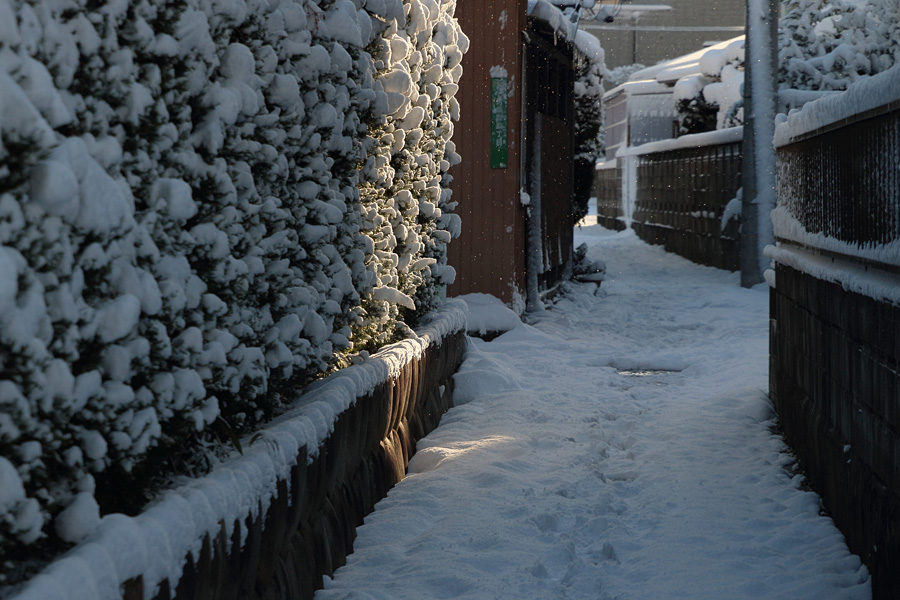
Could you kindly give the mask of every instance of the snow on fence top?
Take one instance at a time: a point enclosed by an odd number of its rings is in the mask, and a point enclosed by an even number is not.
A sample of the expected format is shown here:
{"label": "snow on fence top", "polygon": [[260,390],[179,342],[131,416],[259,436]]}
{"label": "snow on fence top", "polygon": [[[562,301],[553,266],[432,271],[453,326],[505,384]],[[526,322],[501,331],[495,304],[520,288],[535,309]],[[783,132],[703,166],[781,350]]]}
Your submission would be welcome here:
{"label": "snow on fence top", "polygon": [[310,387],[289,411],[261,430],[258,443],[243,440],[244,453],[225,460],[208,475],[167,492],[160,501],[136,517],[114,514],[104,517],[90,537],[29,582],[12,600],[113,600],[119,597],[121,584],[142,574],[145,598],[153,598],[161,582],[167,579],[174,590],[182,573],[184,561],[190,552],[195,561],[199,558],[204,536],[215,537],[224,521],[229,540],[235,523],[240,524],[242,544],[247,532],[243,531],[245,519],[265,512],[276,493],[278,480],[287,480],[303,446],[310,461],[317,455],[319,447],[330,434],[340,413],[395,375],[407,364],[448,335],[466,328],[467,306],[462,300],[448,300],[413,337],[388,346],[359,364],[344,369]]}
{"label": "snow on fence top", "polygon": [[900,267],[900,239],[883,244],[868,243],[864,244],[846,242],[822,233],[812,233],[806,230],[801,222],[793,215],[787,206],[778,206],[771,212],[775,234],[779,237],[810,248],[817,248],[827,252],[893,266]]}
{"label": "snow on fence top", "polygon": [[[885,272],[868,268],[862,263],[825,256],[794,247],[766,246],[764,253],[767,258],[819,279],[840,284],[844,290],[895,304],[900,307],[900,287],[895,276]],[[900,251],[900,244],[896,243],[890,245],[895,255]]]}
{"label": "snow on fence top", "polygon": [[595,169],[598,170],[614,169],[618,167],[618,161],[616,158],[612,158],[612,159],[604,161],[600,161],[595,164]]}
{"label": "snow on fence top", "polygon": [[729,143],[741,142],[743,138],[743,126],[688,135],[669,140],[662,140],[620,150],[617,156],[637,156],[679,149],[719,145]]}
{"label": "snow on fence top", "polygon": [[776,125],[774,141],[776,147],[784,146],[802,136],[845,120],[850,120],[855,116],[900,100],[900,63],[888,70],[868,78],[860,80],[850,85],[846,91],[829,95],[807,103],[802,109],[794,111]]}

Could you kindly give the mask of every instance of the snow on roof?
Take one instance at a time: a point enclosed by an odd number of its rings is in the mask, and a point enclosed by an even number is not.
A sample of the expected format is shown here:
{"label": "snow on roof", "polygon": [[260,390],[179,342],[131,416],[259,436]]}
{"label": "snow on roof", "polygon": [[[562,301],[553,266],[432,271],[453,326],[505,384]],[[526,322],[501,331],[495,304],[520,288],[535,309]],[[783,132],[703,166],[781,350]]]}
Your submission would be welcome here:
{"label": "snow on roof", "polygon": [[529,0],[527,15],[543,21],[555,31],[560,34],[591,62],[603,63],[605,56],[598,39],[594,36],[584,31],[578,30],[578,22],[572,22],[557,6],[569,7],[576,6],[580,0]]}
{"label": "snow on roof", "polygon": [[686,62],[669,67],[659,72],[656,77],[657,81],[664,84],[673,84],[683,77],[700,74],[699,60],[696,61]]}
{"label": "snow on roof", "polygon": [[[673,83],[684,76],[700,74],[721,70],[721,66],[716,67],[719,62],[726,61],[731,58],[735,51],[742,47],[744,36],[742,35],[710,46],[689,54],[638,72],[634,75],[650,76],[645,72],[655,70],[655,78],[662,83]],[[713,57],[716,64],[712,64],[709,59]]]}
{"label": "snow on roof", "polygon": [[637,146],[630,147],[619,151],[618,156],[624,156],[641,155],[684,148],[692,148],[738,142],[743,139],[743,125],[731,128],[681,136],[681,137],[650,142]]}
{"label": "snow on roof", "polygon": [[603,100],[608,100],[613,96],[623,92],[629,95],[648,94],[657,94],[670,93],[671,91],[668,87],[658,82],[654,79],[643,79],[634,81],[630,80],[610,90],[603,95]]}
{"label": "snow on roof", "polygon": [[887,70],[869,78],[863,78],[852,84],[845,91],[826,96],[808,103],[801,109],[788,115],[786,120],[776,125],[774,142],[776,147],[788,144],[795,138],[853,116],[900,100],[900,63]]}
{"label": "snow on roof", "polygon": [[[720,71],[722,62],[730,60],[743,44],[745,36],[741,35],[682,56],[635,72],[626,82],[604,94],[604,98],[612,95],[621,89],[626,91],[630,94],[641,93],[665,93],[670,91],[675,82],[684,77],[692,75],[699,75],[705,72]],[[655,83],[656,87],[648,85],[649,81]]]}
{"label": "snow on roof", "polygon": [[564,35],[566,40],[571,42],[575,41],[577,29],[577,24],[571,21],[553,4],[547,0],[528,0],[527,15],[547,22],[557,33]]}

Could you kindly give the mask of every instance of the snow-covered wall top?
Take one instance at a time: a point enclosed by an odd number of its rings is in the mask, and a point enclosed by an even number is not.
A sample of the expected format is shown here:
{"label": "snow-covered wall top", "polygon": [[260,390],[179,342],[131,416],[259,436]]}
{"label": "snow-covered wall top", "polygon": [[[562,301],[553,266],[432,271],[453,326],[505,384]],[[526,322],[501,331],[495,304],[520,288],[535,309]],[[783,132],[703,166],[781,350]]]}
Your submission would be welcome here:
{"label": "snow-covered wall top", "polygon": [[778,206],[771,212],[775,235],[779,238],[792,241],[807,247],[820,249],[830,253],[859,258],[877,263],[896,266],[900,267],[900,240],[895,240],[886,244],[877,244],[871,243],[863,245],[856,243],[848,243],[822,233],[814,233],[807,231],[785,206]]}
{"label": "snow-covered wall top", "polygon": [[900,63],[886,71],[871,77],[859,80],[848,87],[846,91],[832,94],[806,104],[801,109],[794,111],[786,117],[781,116],[775,130],[775,145],[779,147],[788,144],[794,139],[865,112],[900,100]]}
{"label": "snow-covered wall top", "polygon": [[[306,447],[308,460],[312,461],[322,443],[330,434],[339,415],[359,399],[371,393],[432,345],[454,332],[466,330],[467,306],[462,300],[450,300],[438,311],[429,315],[429,322],[410,338],[389,346],[358,365],[354,365],[322,380],[303,395],[292,409],[258,432],[255,444],[245,438],[243,455],[233,453],[209,474],[171,490],[150,508],[135,517],[115,514],[104,517],[87,540],[33,579],[13,599],[18,600],[113,600],[120,597],[121,584],[142,575],[145,599],[154,597],[162,580],[169,580],[171,590],[175,588],[182,574],[184,559],[190,554],[195,561],[199,558],[204,537],[217,535],[223,521],[230,539],[235,522],[243,528],[246,519],[264,513],[277,492],[277,483],[288,479],[302,448]],[[246,532],[242,530],[240,537],[243,544]]]}
{"label": "snow-covered wall top", "polygon": [[[860,263],[847,260],[836,259],[798,248],[782,246],[768,246],[765,250],[765,256],[772,260],[819,279],[840,284],[845,290],[882,301],[886,301],[900,306],[900,288],[896,276],[877,270],[870,269]],[[767,277],[773,286],[777,286],[777,280],[771,272]],[[900,251],[900,245],[894,244],[893,253]]]}
{"label": "snow-covered wall top", "polygon": [[679,149],[709,146],[741,142],[743,138],[743,127],[739,126],[726,129],[682,136],[678,138],[647,143],[639,146],[632,147],[619,151],[618,156],[637,156]]}

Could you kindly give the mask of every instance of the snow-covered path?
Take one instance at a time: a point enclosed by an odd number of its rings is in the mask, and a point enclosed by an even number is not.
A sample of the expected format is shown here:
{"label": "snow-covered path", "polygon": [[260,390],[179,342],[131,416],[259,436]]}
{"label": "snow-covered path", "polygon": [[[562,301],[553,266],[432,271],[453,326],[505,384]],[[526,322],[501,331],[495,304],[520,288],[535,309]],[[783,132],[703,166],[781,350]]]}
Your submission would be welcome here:
{"label": "snow-covered path", "polygon": [[767,292],[739,288],[738,275],[699,266],[638,241],[630,232],[615,234],[592,225],[576,231],[576,243],[588,242],[590,258],[606,260],[609,276],[599,297],[591,294],[593,284],[579,286],[545,313],[489,342],[474,339],[457,380],[456,407],[446,414],[440,427],[420,443],[406,479],[393,489],[359,530],[354,553],[315,599],[607,599],[853,599],[870,597],[868,574],[828,518],[820,516],[817,496],[800,488],[801,477],[789,475],[790,461],[779,438],[770,431],[772,415],[767,399]]}

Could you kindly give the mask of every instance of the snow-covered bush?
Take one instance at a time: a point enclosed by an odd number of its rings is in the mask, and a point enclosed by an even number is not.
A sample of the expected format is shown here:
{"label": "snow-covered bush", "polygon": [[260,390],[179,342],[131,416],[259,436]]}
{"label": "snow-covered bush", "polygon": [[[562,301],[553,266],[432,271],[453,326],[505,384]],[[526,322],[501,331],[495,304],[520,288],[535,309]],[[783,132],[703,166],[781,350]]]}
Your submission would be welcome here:
{"label": "snow-covered bush", "polygon": [[394,322],[400,315],[406,323],[430,309],[444,286],[453,282],[456,272],[447,264],[446,245],[461,233],[460,217],[452,212],[457,203],[451,201],[449,168],[461,161],[452,142],[453,122],[459,115],[459,105],[454,97],[462,71],[461,60],[470,43],[452,19],[454,0],[421,0],[407,5],[407,17],[403,18],[404,6],[397,0],[385,3],[373,23],[376,33],[368,49],[375,61],[375,84],[386,100],[380,112],[386,115],[370,131],[374,142],[366,158],[366,180],[361,186],[364,228],[373,244],[369,251],[375,275],[375,290],[364,303],[366,328],[354,340],[354,349],[368,349],[388,341],[395,333],[383,325]]}
{"label": "snow-covered bush", "polygon": [[[453,278],[444,250],[460,226],[449,197],[447,169],[459,159],[450,140],[460,59],[468,44],[453,18],[454,0],[139,0],[124,2],[0,0],[0,543],[0,556],[24,556],[25,545],[51,551],[85,536],[102,511],[138,509],[152,477],[195,469],[209,440],[234,436],[272,415],[302,384],[347,360],[348,353],[395,339],[397,318],[412,319],[432,306],[436,285]],[[0,564],[0,585],[12,565]],[[374,60],[367,50],[390,51]]]}
{"label": "snow-covered bush", "polygon": [[679,117],[679,134],[683,135],[733,127],[743,124],[742,86],[744,73],[744,38],[737,38],[728,43],[705,52],[699,59],[700,73],[683,77],[676,82],[673,93]]}
{"label": "snow-covered bush", "polygon": [[[842,90],[859,78],[883,72],[900,61],[900,0],[836,0],[826,3],[815,0],[784,0],[779,30],[779,90],[802,90],[820,92]],[[798,107],[815,95],[783,93],[782,98],[790,108]]]}
{"label": "snow-covered bush", "polygon": [[593,182],[594,164],[604,153],[604,139],[602,101],[603,92],[602,81],[607,72],[605,64],[605,54],[595,37],[583,31],[579,31],[576,36],[574,98],[575,110],[575,188],[574,219],[576,223],[587,214],[589,198]]}

